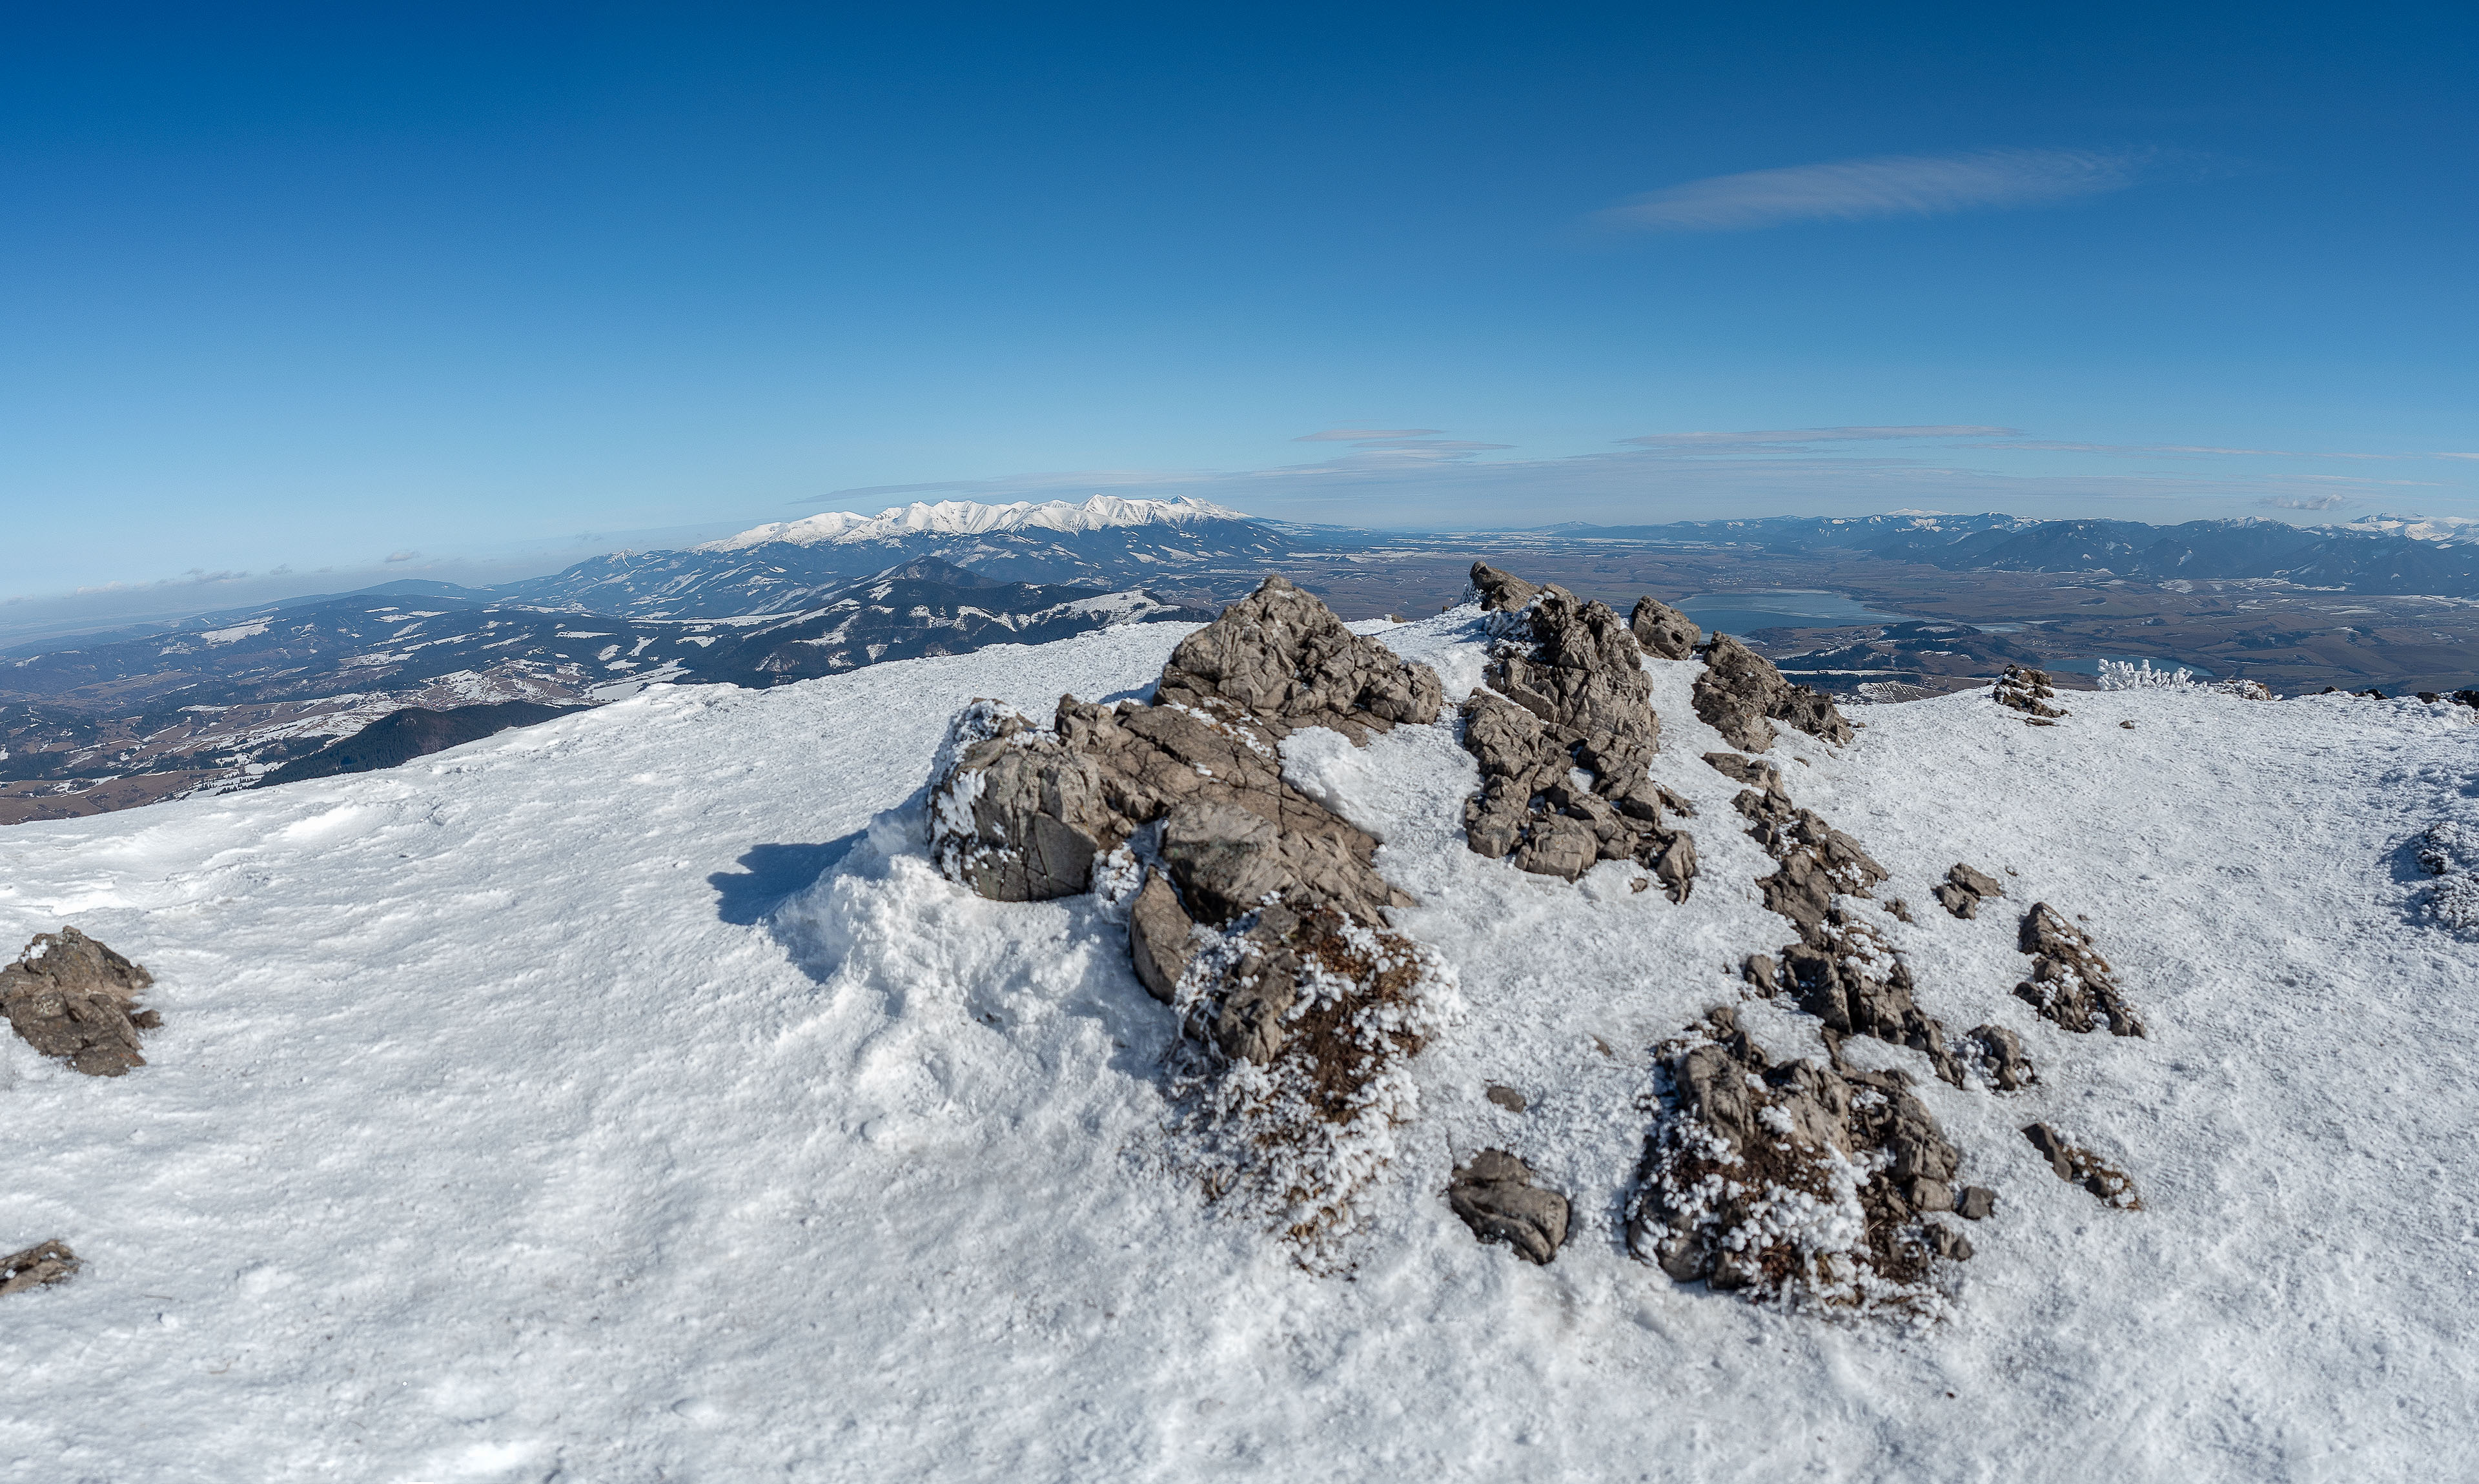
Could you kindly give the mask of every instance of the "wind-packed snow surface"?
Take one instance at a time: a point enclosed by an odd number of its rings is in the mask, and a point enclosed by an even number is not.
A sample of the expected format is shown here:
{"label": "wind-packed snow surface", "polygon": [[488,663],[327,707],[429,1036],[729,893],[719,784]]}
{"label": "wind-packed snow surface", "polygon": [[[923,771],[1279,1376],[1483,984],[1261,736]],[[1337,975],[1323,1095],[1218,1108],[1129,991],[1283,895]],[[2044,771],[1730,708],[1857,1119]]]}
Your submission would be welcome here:
{"label": "wind-packed snow surface", "polygon": [[[1448,726],[1400,729],[1359,750],[1323,731],[1286,744],[1292,779],[1383,838],[1377,866],[1423,902],[1396,924],[1444,956],[1461,985],[1455,1019],[1412,1063],[1419,1108],[1369,1195],[1348,1272],[1316,1276],[1258,1226],[1209,1207],[1168,1153],[1163,1061],[1174,1029],[1129,971],[1123,926],[1093,897],[1010,906],[971,897],[932,870],[907,806],[952,710],[984,695],[1043,714],[1062,690],[1100,700],[1147,688],[1184,627],[1160,625],[875,668],[765,692],[674,687],[379,773],[0,832],[0,925],[10,947],[71,922],[154,970],[147,1067],[86,1079],[1,1036],[0,1252],[58,1236],[88,1263],[71,1282],[0,1298],[0,1480],[1487,1479],[2305,1480],[2454,1476],[2479,1425],[2478,969],[2417,857],[2479,825],[2479,736],[2455,706],[2146,691],[2076,695],[2064,723],[2033,729],[1979,694],[1870,709],[1845,750],[1792,733],[1776,745],[1792,795],[1865,843],[1917,919],[1878,925],[1912,959],[1920,1004],[1955,1033],[1988,1020],[2019,1032],[2042,1080],[2016,1095],[1937,1082],[1917,1053],[1853,1039],[1853,1060],[1904,1068],[1996,1204],[1937,1323],[1819,1319],[1677,1284],[1623,1253],[1618,1218],[1649,1125],[1649,1047],[1724,1003],[1777,1055],[1817,1055],[1812,1020],[1745,993],[1730,969],[1791,937],[1751,883],[1774,864],[1744,835],[1687,698],[1696,663],[1648,661],[1665,736],[1655,777],[1698,803],[1699,887],[1676,907],[1618,861],[1571,885],[1471,855],[1459,830],[1472,767]],[[2080,915],[2151,1026],[2149,1039],[2063,1034],[2016,998],[2015,918],[2036,899]],[[1504,1146],[1573,1199],[1574,1236],[1546,1268],[1475,1242],[1441,1195],[1455,1161]],[[2057,1178],[2016,1130],[2039,1119],[2125,1167],[2146,1209],[2121,1213]],[[1481,629],[1470,608],[1383,634],[1463,694],[1478,679]],[[1958,859],[1998,874],[2007,895],[1969,922],[1936,909],[1928,889]],[[1532,1100],[1520,1115],[1483,1098],[1494,1081]]]}

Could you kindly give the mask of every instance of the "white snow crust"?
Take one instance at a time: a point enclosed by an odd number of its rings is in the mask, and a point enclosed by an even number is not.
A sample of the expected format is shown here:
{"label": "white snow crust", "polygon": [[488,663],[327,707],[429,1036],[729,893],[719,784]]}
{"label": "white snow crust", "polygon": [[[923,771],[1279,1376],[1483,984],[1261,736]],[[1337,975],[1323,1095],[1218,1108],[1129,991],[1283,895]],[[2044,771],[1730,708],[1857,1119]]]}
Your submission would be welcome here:
{"label": "white snow crust", "polygon": [[713,551],[736,550],[779,542],[798,545],[849,544],[895,540],[917,535],[970,535],[1031,529],[1068,533],[1148,525],[1182,526],[1205,521],[1245,521],[1251,518],[1236,510],[1187,498],[1165,500],[1133,499],[1098,494],[1081,502],[1062,500],[995,504],[957,500],[888,507],[873,517],[852,512],[828,512],[792,522],[769,523],[691,550]]}
{"label": "white snow crust", "polygon": [[[2022,1034],[2042,1082],[2020,1095],[1947,1087],[1913,1052],[1853,1039],[1854,1060],[1903,1066],[1997,1202],[1939,1323],[1825,1322],[1683,1287],[1623,1255],[1616,1221],[1648,1126],[1648,1048],[1740,991],[1730,966],[1791,939],[1751,883],[1773,864],[1743,834],[1688,699],[1695,664],[1648,661],[1665,732],[1656,777],[1698,803],[1699,887],[1681,908],[1607,863],[1572,886],[1471,856],[1459,832],[1473,769],[1447,726],[1288,740],[1289,775],[1381,838],[1378,867],[1423,902],[1396,922],[1453,968],[1457,1020],[1410,1064],[1420,1109],[1370,1188],[1347,1273],[1313,1275],[1260,1226],[1209,1206],[1168,1157],[1170,1017],[1133,979],[1117,909],[1096,898],[998,905],[950,885],[925,857],[917,792],[953,711],[983,696],[1044,716],[1060,695],[1142,695],[1185,626],[1159,624],[755,690],[672,686],[387,771],[0,831],[0,949],[70,921],[154,970],[148,1067],[86,1079],[0,1034],[1,1251],[59,1236],[89,1265],[68,1284],[0,1297],[0,1481],[999,1479],[2326,1480],[2452,1476],[2479,1419],[2478,981],[2470,944],[2431,918],[2420,844],[2439,821],[2479,819],[2479,736],[2461,708],[2329,697],[2269,704],[2186,690],[2079,693],[2058,726],[2033,729],[1980,694],[1867,708],[1848,749],[1784,737],[1786,785],[1888,865],[1918,921],[1878,920],[1952,1034],[1991,1019]],[[2064,1035],[2016,1000],[2015,918],[2035,899],[2081,915],[2152,1027],[2149,1040]],[[1574,1200],[1575,1236],[1546,1269],[1473,1241],[1440,1193],[1457,1158],[1506,1146]],[[2037,1118],[2127,1167],[2149,1209],[2122,1214],[2057,1179],[2015,1131]],[[1478,677],[1480,627],[1470,609],[1378,632],[1463,691]],[[2008,896],[1970,922],[1937,911],[1927,888],[1958,859],[1999,874]],[[1741,1018],[1776,1055],[1814,1054],[1813,1021],[1755,1000]],[[1483,1099],[1493,1080],[1533,1099],[1520,1116]]]}

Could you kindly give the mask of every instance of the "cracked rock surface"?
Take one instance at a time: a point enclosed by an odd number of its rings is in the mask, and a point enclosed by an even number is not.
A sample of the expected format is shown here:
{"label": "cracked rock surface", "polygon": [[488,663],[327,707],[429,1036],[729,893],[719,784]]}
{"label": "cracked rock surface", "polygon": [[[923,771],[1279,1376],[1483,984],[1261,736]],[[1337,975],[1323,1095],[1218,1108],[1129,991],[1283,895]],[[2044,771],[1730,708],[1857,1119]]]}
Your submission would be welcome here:
{"label": "cracked rock surface", "polygon": [[1838,1306],[1935,1307],[1931,1261],[1968,1257],[1969,1243],[1930,1216],[1954,1211],[1960,1154],[1899,1071],[1873,1072],[1810,1060],[1776,1061],[1723,1009],[1656,1051],[1662,1117],[1650,1135],[1626,1214],[1629,1250],[1682,1283],[1701,1280],[1720,1290]]}
{"label": "cracked rock surface", "polygon": [[1865,1035],[1923,1051],[1943,1080],[1961,1086],[1961,1062],[1946,1045],[1942,1026],[1917,1007],[1909,965],[1882,933],[1835,901],[1838,896],[1864,897],[1889,874],[1849,835],[1833,828],[1815,811],[1796,806],[1781,785],[1779,770],[1765,761],[1714,753],[1705,759],[1727,776],[1755,785],[1737,794],[1733,806],[1751,823],[1748,832],[1780,864],[1774,875],[1757,880],[1765,907],[1794,924],[1800,939],[1780,950],[1778,970],[1766,956],[1751,956],[1742,965],[1742,976],[1763,992],[1788,991],[1834,1036]]}
{"label": "cracked rock surface", "polygon": [[1476,561],[1470,578],[1490,612],[1504,618],[1484,678],[1491,689],[1475,693],[1468,706],[1465,745],[1480,765],[1483,787],[1466,806],[1467,840],[1474,854],[1511,859],[1518,869],[1572,881],[1603,859],[1632,859],[1649,870],[1674,902],[1686,901],[1698,870],[1692,835],[1668,824],[1669,815],[1692,815],[1693,806],[1650,780],[1648,769],[1660,737],[1636,633],[1603,603],[1579,601],[1562,586],[1536,586]]}
{"label": "cracked rock surface", "polygon": [[1645,652],[1659,658],[1674,660],[1689,660],[1703,638],[1700,627],[1684,613],[1648,596],[1640,598],[1630,615],[1629,627]]}
{"label": "cracked rock surface", "polygon": [[137,995],[153,983],[150,972],[69,925],[58,933],[36,935],[18,961],[0,971],[0,1007],[17,1035],[41,1054],[65,1059],[76,1070],[89,1075],[117,1076],[146,1062],[140,1051],[139,1032],[161,1026],[159,1014],[138,1008]]}

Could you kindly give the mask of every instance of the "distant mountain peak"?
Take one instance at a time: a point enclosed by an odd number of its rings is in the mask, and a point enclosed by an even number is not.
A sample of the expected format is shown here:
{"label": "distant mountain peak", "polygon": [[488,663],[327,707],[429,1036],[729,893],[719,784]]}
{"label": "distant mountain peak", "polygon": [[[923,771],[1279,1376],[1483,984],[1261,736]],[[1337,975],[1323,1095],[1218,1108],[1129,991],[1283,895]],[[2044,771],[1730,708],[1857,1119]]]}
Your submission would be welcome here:
{"label": "distant mountain peak", "polygon": [[832,511],[791,522],[771,523],[690,550],[704,551],[737,550],[778,543],[805,546],[893,541],[923,535],[976,535],[1030,530],[1067,533],[1149,525],[1181,526],[1210,521],[1251,521],[1243,512],[1187,498],[1168,500],[1132,499],[1097,494],[1081,502],[1062,500],[995,504],[958,500],[889,507],[873,516]]}

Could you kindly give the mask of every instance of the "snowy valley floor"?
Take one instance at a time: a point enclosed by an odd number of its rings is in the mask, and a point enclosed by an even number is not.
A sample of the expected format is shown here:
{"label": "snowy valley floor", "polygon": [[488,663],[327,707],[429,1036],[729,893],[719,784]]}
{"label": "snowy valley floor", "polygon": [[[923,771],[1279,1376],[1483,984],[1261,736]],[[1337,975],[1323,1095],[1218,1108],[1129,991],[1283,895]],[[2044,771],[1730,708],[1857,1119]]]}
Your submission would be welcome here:
{"label": "snowy valley floor", "polygon": [[[1862,840],[1918,920],[1882,920],[1950,1034],[1991,1020],[2021,1032],[2043,1081],[2020,1095],[1946,1087],[1915,1053],[1853,1040],[1854,1061],[1904,1066],[1997,1204],[1940,1324],[1818,1320],[1680,1286],[1624,1254],[1617,1215],[1650,1119],[1648,1049],[1712,1005],[1740,1002],[1739,957],[1790,941],[1751,883],[1773,865],[1744,835],[1687,698],[1696,664],[1650,661],[1665,739],[1655,777],[1697,802],[1702,878],[1686,906],[1633,890],[1623,862],[1570,885],[1470,855],[1459,832],[1472,767],[1447,727],[1398,729],[1364,749],[1305,732],[1286,750],[1292,778],[1386,841],[1377,865],[1425,904],[1397,919],[1456,967],[1461,1017],[1416,1063],[1423,1107],[1370,1201],[1348,1276],[1313,1277],[1258,1229],[1212,1211],[1164,1160],[1159,1062],[1173,1028],[1129,971],[1123,929],[1089,898],[1014,907],[979,900],[937,878],[898,820],[954,707],[990,694],[1043,715],[1058,697],[1142,694],[1185,627],[1159,624],[1033,648],[887,665],[773,691],[673,688],[376,774],[0,831],[0,954],[71,922],[152,968],[150,1064],[121,1079],[86,1079],[0,1035],[0,1252],[59,1236],[88,1262],[69,1284],[0,1298],[0,1480],[1404,1479],[2330,1480],[2455,1476],[2479,1423],[2479,947],[2427,921],[2412,841],[2441,819],[2479,823],[2479,733],[2457,706],[2152,692],[2077,694],[2061,726],[2035,729],[1978,694],[1853,712],[1865,727],[1844,750],[1791,732],[1776,747],[1793,796]],[[2016,998],[2015,919],[2035,899],[2083,915],[2152,1029],[2148,1040],[2063,1034]],[[1475,1242],[1440,1195],[1453,1161],[1496,1144],[1574,1198],[1576,1235],[1546,1269]],[[2124,1163],[2149,1209],[2120,1214],[2057,1178],[2015,1130],[2037,1118]],[[1378,633],[1465,694],[1481,662],[1470,609]],[[1999,873],[2009,896],[1973,922],[1938,911],[1928,891],[1957,859]],[[1778,1055],[1814,1054],[1812,1020],[1758,1000],[1742,1016]],[[1490,1081],[1532,1098],[1521,1115],[1483,1099]]]}

